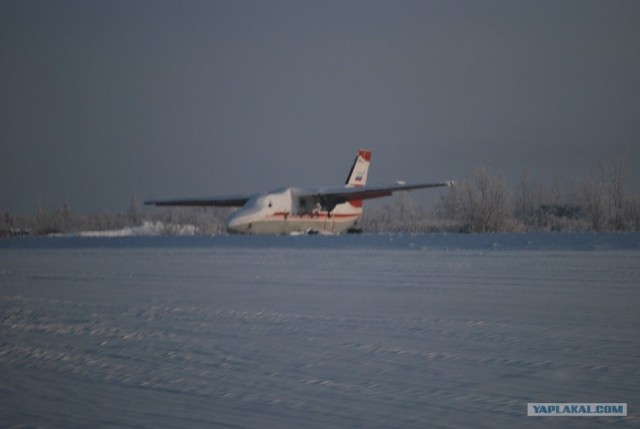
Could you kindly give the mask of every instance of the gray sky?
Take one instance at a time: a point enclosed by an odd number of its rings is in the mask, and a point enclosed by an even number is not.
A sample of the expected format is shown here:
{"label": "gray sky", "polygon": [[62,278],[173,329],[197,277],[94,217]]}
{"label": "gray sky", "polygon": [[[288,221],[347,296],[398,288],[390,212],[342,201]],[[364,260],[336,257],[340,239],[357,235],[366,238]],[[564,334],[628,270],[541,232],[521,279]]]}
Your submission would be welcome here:
{"label": "gray sky", "polygon": [[463,178],[482,163],[502,171],[513,184],[525,168],[534,175],[569,183],[574,177],[587,175],[594,163],[628,153],[631,191],[640,191],[640,186],[640,75],[640,2],[635,0],[431,1],[236,1],[59,1],[0,0],[0,211],[31,213],[39,202],[53,208],[67,202],[78,211],[126,210],[132,193],[140,198],[227,194],[263,191],[285,186],[342,185],[357,148],[370,148],[374,153],[368,182],[379,185],[402,179],[409,181]]}

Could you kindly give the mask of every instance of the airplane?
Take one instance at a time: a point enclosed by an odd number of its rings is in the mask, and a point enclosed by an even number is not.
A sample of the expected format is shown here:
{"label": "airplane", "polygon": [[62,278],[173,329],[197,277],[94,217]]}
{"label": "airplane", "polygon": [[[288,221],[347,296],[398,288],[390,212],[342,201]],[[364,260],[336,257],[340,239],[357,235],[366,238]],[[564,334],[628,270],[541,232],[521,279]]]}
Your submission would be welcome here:
{"label": "airplane", "polygon": [[408,191],[416,189],[453,186],[453,181],[429,183],[407,184],[403,182],[388,186],[366,186],[368,172],[372,151],[359,149],[343,187],[303,189],[299,188],[284,188],[261,194],[145,201],[145,205],[166,206],[195,206],[240,207],[240,209],[230,214],[225,221],[226,230],[232,234],[298,234],[302,233],[315,234],[337,234],[345,232],[362,232],[359,223],[363,209],[363,200],[389,196],[398,191]]}

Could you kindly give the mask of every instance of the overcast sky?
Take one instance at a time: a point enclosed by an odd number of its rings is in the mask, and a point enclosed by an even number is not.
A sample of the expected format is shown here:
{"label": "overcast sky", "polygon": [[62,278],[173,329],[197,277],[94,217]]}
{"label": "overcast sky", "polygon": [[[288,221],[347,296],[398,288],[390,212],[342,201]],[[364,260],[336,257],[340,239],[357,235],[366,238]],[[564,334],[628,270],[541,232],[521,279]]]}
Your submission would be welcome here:
{"label": "overcast sky", "polygon": [[570,183],[574,177],[587,175],[595,163],[627,153],[631,190],[640,191],[640,63],[640,1],[535,0],[387,1],[304,0],[284,1],[122,1],[0,0],[0,211],[32,213],[39,202],[52,209],[66,202],[80,212],[125,211],[132,193],[142,199],[266,191],[283,186],[342,185],[358,147],[373,150],[369,184],[465,178],[481,163],[503,172],[513,184],[525,168],[533,175]]}

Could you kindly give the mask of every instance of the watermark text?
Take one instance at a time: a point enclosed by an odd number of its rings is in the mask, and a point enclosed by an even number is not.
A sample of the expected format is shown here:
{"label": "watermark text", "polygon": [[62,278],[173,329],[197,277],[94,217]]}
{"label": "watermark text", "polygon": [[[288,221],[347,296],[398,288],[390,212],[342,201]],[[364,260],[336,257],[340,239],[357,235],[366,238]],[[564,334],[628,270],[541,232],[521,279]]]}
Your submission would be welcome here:
{"label": "watermark text", "polygon": [[627,403],[527,403],[527,415],[530,416],[627,416]]}

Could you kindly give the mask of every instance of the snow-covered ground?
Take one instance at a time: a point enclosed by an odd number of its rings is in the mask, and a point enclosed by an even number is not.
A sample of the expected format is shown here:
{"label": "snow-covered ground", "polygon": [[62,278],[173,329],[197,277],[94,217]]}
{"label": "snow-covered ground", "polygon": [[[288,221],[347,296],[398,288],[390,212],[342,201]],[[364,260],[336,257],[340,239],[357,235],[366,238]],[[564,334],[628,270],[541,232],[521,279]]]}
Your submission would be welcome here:
{"label": "snow-covered ground", "polygon": [[[521,235],[435,236],[129,238],[45,238],[0,241],[0,413],[3,427],[150,427],[318,428],[599,427],[639,427],[640,341],[640,235]],[[526,417],[527,402],[628,402],[629,417]]]}
{"label": "snow-covered ground", "polygon": [[124,237],[147,236],[156,236],[169,235],[188,236],[195,235],[198,231],[194,225],[178,225],[159,222],[144,221],[141,225],[114,230],[92,231],[84,231],[73,235],[81,237]]}

